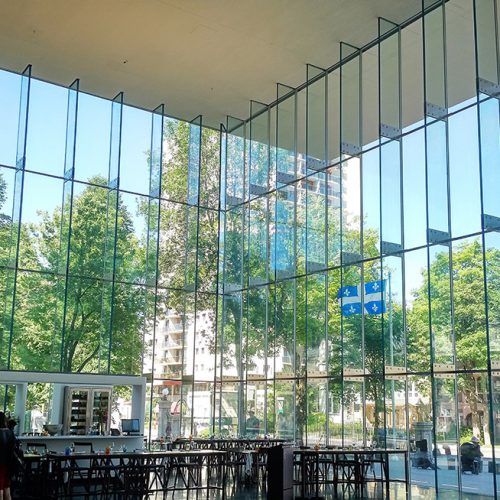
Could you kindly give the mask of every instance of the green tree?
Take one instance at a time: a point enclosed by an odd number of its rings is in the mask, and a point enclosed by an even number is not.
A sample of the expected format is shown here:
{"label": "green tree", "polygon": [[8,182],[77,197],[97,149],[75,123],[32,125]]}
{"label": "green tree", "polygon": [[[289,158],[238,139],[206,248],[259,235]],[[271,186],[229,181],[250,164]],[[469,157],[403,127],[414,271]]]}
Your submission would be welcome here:
{"label": "green tree", "polygon": [[[467,370],[484,369],[487,365],[487,344],[485,314],[484,274],[481,242],[476,240],[463,243],[453,249],[452,254],[453,308],[453,329],[451,328],[450,311],[450,288],[449,255],[447,251],[436,254],[430,266],[429,272],[423,272],[421,287],[415,293],[415,298],[408,314],[408,349],[409,363],[418,369],[428,371],[428,355],[431,345],[436,357],[442,344],[452,345],[454,335],[455,354],[451,349],[449,355],[455,362],[456,368]],[[470,406],[473,432],[477,435],[482,434],[485,442],[489,443],[488,422],[488,400],[487,381],[483,374],[466,374],[458,376],[458,388],[461,395],[460,404]],[[489,285],[489,295],[488,299],[490,324],[500,317],[499,295],[500,289],[497,285],[500,281],[500,251],[489,247],[486,251],[487,275]],[[429,329],[429,288],[432,327]],[[481,411],[484,417],[481,422]],[[430,333],[433,339],[432,345]],[[439,358],[434,362],[440,362]]]}
{"label": "green tree", "polygon": [[[114,221],[116,193],[91,185],[73,198],[69,268],[69,278],[66,286],[64,275],[67,238],[66,227],[70,217],[70,199],[66,199],[62,211],[60,207],[51,214],[41,211],[41,222],[23,226],[21,246],[23,250],[24,265],[42,272],[18,272],[13,343],[12,365],[15,369],[38,370],[61,370],[65,372],[91,372],[108,370],[108,355],[111,362],[109,369],[115,373],[140,373],[145,302],[146,290],[140,285],[115,283],[114,290],[110,282],[114,240]],[[118,221],[116,231],[116,275],[123,278],[125,262],[129,268],[140,269],[144,251],[134,234],[132,218],[120,197],[118,203]],[[93,178],[91,182],[104,185],[105,179]],[[140,272],[136,277],[128,275],[128,279],[140,281]]]}

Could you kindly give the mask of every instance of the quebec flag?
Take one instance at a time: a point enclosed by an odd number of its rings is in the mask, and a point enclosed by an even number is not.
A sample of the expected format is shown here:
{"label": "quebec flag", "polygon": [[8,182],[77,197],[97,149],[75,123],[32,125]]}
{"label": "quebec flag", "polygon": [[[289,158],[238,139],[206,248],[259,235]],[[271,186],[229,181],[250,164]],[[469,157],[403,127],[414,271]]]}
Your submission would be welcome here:
{"label": "quebec flag", "polygon": [[[377,280],[379,281],[368,282],[364,284],[364,305],[365,313],[373,315],[376,314],[381,314],[386,312],[385,293],[386,280]],[[362,310],[361,297],[361,288],[358,284],[357,286],[346,286],[339,288],[337,296],[341,309],[342,316],[349,316],[357,314],[361,314]]]}

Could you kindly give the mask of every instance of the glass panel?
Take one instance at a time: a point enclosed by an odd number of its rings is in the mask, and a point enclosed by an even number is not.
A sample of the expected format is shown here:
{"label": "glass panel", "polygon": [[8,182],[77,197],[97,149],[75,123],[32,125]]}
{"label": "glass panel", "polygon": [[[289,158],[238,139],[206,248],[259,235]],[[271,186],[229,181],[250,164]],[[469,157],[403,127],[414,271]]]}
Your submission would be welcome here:
{"label": "glass panel", "polygon": [[431,362],[430,345],[429,313],[428,290],[427,257],[427,248],[406,253],[404,258],[405,288],[406,324],[407,361],[408,371],[425,372],[430,371]]}
{"label": "glass panel", "polygon": [[497,279],[500,271],[499,261],[500,253],[500,235],[497,233],[487,233],[485,236],[485,257],[486,287],[488,315],[489,341],[490,355],[493,366],[498,367],[500,360],[500,310],[498,302],[495,297],[500,289]]}
{"label": "glass panel", "polygon": [[20,91],[21,79],[20,75],[5,71],[0,71],[0,144],[0,164],[10,166],[15,166],[16,162],[16,135],[18,128]]}
{"label": "glass panel", "polygon": [[307,151],[307,163],[308,173],[324,168],[326,164],[326,125],[327,79],[326,75],[318,79],[317,78],[325,73],[322,69],[311,65],[307,65],[307,81],[310,82],[307,87],[307,143],[306,147]]}
{"label": "glass panel", "polygon": [[476,95],[476,87],[475,68],[476,70],[474,35],[473,28],[473,4],[467,0],[455,0],[451,3],[447,2],[445,6],[446,58],[446,79],[449,109],[454,111],[462,108],[466,105],[472,103]]}
{"label": "glass panel", "polygon": [[454,335],[452,323],[451,282],[451,268],[450,255],[448,247],[442,246],[434,246],[429,248],[429,289],[432,344],[434,363],[440,365],[434,370],[449,370],[450,368],[441,365],[452,365],[454,370]]}
{"label": "glass panel", "polygon": [[261,103],[255,101],[251,101],[250,114],[255,117],[250,120],[249,168],[248,172],[249,178],[248,177],[250,199],[254,198],[268,191],[269,179],[269,158],[270,150],[269,111],[267,106]]}
{"label": "glass panel", "polygon": [[[379,49],[380,108],[380,126],[386,125],[392,128],[394,132],[399,132],[401,127],[400,106],[401,93],[400,92],[400,63],[401,59],[400,48],[400,33],[396,24],[379,17],[379,36],[392,32],[391,36],[380,42]],[[391,129],[386,131],[390,134],[384,134],[384,130],[380,130],[385,137],[390,136]]]}
{"label": "glass panel", "polygon": [[[380,236],[381,238],[380,225],[381,221],[380,214],[381,205],[380,176],[381,172],[380,167],[380,158],[384,162],[383,147],[382,152],[377,148],[363,154],[362,173],[362,198],[363,216],[362,220],[363,228],[363,249],[365,257],[374,257],[380,254]],[[397,191],[388,193],[382,185],[382,195],[389,199],[382,201],[382,208],[391,203],[397,204]],[[384,184],[391,183],[391,188],[394,181],[387,179],[385,175],[382,177]],[[346,186],[346,199],[349,194]],[[382,225],[386,221],[382,219]]]}
{"label": "glass panel", "polygon": [[361,199],[361,171],[360,160],[354,157],[341,164],[341,201],[342,213],[341,220],[342,242],[341,250],[342,252],[342,264],[347,264],[351,262],[361,260]]}
{"label": "glass panel", "polygon": [[440,241],[449,238],[448,205],[448,184],[447,151],[447,127],[445,122],[441,121],[437,121],[426,128],[426,154],[427,168],[428,204],[428,230],[439,231],[433,235],[428,235],[429,242]]}
{"label": "glass panel", "polygon": [[64,168],[67,110],[67,89],[33,79],[30,90],[30,106],[26,152],[26,169],[57,175],[62,175]]}
{"label": "glass panel", "polygon": [[143,337],[143,329],[151,320],[153,312],[153,304],[149,296],[155,292],[144,287],[123,283],[115,283],[114,288],[111,331],[111,343],[110,372],[120,374],[141,374]]}
{"label": "glass panel", "polygon": [[361,126],[361,134],[362,140],[361,144],[364,150],[371,148],[378,142],[379,134],[379,60],[378,47],[375,46],[362,53],[361,75],[360,78],[361,92],[360,97],[361,101],[360,106],[362,110],[362,117],[359,118]]}
{"label": "glass panel", "polygon": [[242,202],[244,197],[245,183],[245,178],[244,174],[245,168],[245,126],[243,121],[228,117],[227,129],[228,131],[227,137],[226,172],[226,207],[235,206]]}
{"label": "glass panel", "polygon": [[248,259],[245,265],[248,273],[249,285],[261,284],[268,281],[268,269],[267,265],[268,261],[268,204],[267,197],[261,197],[250,202],[248,206],[248,228],[246,248]]}
{"label": "glass panel", "polygon": [[474,3],[475,36],[477,60],[477,76],[495,84],[498,83],[498,37],[496,21],[497,13],[497,4],[496,0],[486,0]]}
{"label": "glass panel", "polygon": [[404,225],[404,245],[405,249],[411,249],[425,244],[427,240],[426,235],[426,183],[424,130],[418,130],[404,137],[402,142],[403,154],[403,203]]}
{"label": "glass panel", "polygon": [[[278,188],[282,185],[292,181],[295,177],[295,145],[296,137],[295,133],[296,121],[296,95],[294,94],[286,99],[277,103],[276,134],[276,184]],[[278,84],[277,87],[277,95],[278,99],[283,96],[293,92],[293,88]]]}
{"label": "glass panel", "polygon": [[326,336],[326,276],[321,273],[308,276],[306,283],[307,289],[307,315],[306,319],[307,337],[306,341],[307,349],[307,371],[309,376],[315,376],[326,374],[327,353]]}
{"label": "glass panel", "polygon": [[328,406],[328,387],[326,379],[322,379],[310,378],[307,384],[307,442],[309,446],[325,445],[326,441],[327,431],[326,424],[328,416],[327,410]]}
{"label": "glass panel", "polygon": [[340,166],[336,166],[325,170],[328,196],[327,197],[327,236],[328,266],[339,266],[341,258],[341,197],[341,187],[342,183]]}
{"label": "glass panel", "polygon": [[307,154],[306,150],[307,144],[306,145],[307,139],[306,135],[307,131],[307,90],[305,89],[296,93],[296,116],[295,114],[296,122],[296,162],[297,160],[296,172],[297,178],[301,178],[305,176],[307,172],[306,167],[306,158]]}
{"label": "glass panel", "polygon": [[200,174],[200,205],[203,206],[217,209],[219,204],[219,175],[221,166],[219,161],[221,144],[220,133],[216,131],[207,128],[203,128],[201,132],[201,167]]}
{"label": "glass panel", "polygon": [[[63,190],[63,182],[59,179],[34,174],[26,173],[24,181],[24,189],[22,213],[23,228],[19,246],[19,266],[24,269],[41,270],[56,272],[60,271],[59,262],[59,251],[61,223],[61,194]],[[40,196],[41,192],[45,195]]]}
{"label": "glass panel", "polygon": [[182,202],[187,202],[188,188],[188,164],[189,124],[165,117],[164,120],[164,141],[165,161],[163,166],[162,185],[162,197],[170,200]]}
{"label": "glass panel", "polygon": [[473,107],[452,116],[448,119],[449,142],[450,197],[451,209],[451,219],[452,233],[454,237],[465,235],[480,231],[481,227],[480,218],[481,209],[480,204],[479,155],[477,128],[477,108]]}
{"label": "glass panel", "polygon": [[402,105],[401,109],[402,121],[402,128],[405,130],[414,129],[422,124],[424,117],[424,73],[423,50],[423,35],[422,20],[420,19],[412,23],[412,29],[405,29],[401,30],[401,97]]}
{"label": "glass panel", "polygon": [[316,271],[325,267],[326,263],[326,242],[325,238],[327,189],[328,190],[325,173],[317,173],[307,177],[306,181],[306,268],[307,272]]}
{"label": "glass panel", "polygon": [[[408,378],[408,392],[409,416],[410,445],[415,454],[413,465],[414,463],[415,467],[410,468],[412,486],[418,486],[424,488],[428,488],[431,495],[435,494],[436,471],[432,467],[435,455],[433,453],[434,432],[433,407],[432,398],[431,377],[419,375]],[[455,473],[451,472],[452,478]]]}
{"label": "glass panel", "polygon": [[434,416],[435,426],[435,447],[434,451],[437,470],[437,485],[440,491],[453,490],[458,489],[459,481],[458,473],[458,468],[452,472],[447,470],[448,461],[446,453],[449,449],[452,454],[457,448],[458,434],[457,421],[458,417],[457,412],[457,384],[456,377],[452,374],[446,374],[435,374],[433,382]]}
{"label": "glass panel", "polygon": [[82,181],[86,181],[102,185],[107,184],[109,164],[111,118],[111,102],[82,92],[79,96],[75,159],[75,178]]}
{"label": "glass panel", "polygon": [[327,89],[328,102],[327,111],[327,138],[328,142],[327,163],[329,166],[339,162],[340,156],[340,70],[336,70],[328,74]]}
{"label": "glass panel", "polygon": [[343,442],[343,446],[362,446],[364,443],[364,430],[365,426],[364,417],[364,382],[363,378],[357,377],[343,377],[342,396]]}
{"label": "glass panel", "polygon": [[[423,18],[424,45],[424,58],[425,96],[426,106],[433,105],[438,107],[437,113],[439,114],[441,109],[447,110],[447,102],[445,74],[446,70],[445,61],[444,8],[444,2],[439,1],[441,5],[434,9]],[[422,5],[433,3],[437,3],[434,1],[424,1]],[[426,114],[432,117],[427,109]]]}
{"label": "glass panel", "polygon": [[60,337],[60,332],[54,330],[54,325],[61,325],[61,310],[56,310],[54,306],[57,302],[63,300],[63,287],[58,286],[60,278],[53,275],[19,271],[17,274],[16,295],[11,353],[11,369],[20,370],[45,371],[59,370],[61,354]]}
{"label": "glass panel", "polygon": [[120,187],[121,189],[143,194],[149,193],[149,160],[148,156],[151,150],[151,113],[129,106],[123,106],[123,115],[122,140],[120,163]]}
{"label": "glass panel", "polygon": [[341,60],[348,59],[341,67],[340,73],[341,85],[340,89],[341,105],[341,153],[346,154],[352,154],[361,147],[361,127],[360,123],[361,117],[361,56],[358,49],[347,44],[341,42]]}
{"label": "glass panel", "polygon": [[483,208],[484,225],[485,229],[491,229],[498,227],[496,218],[500,217],[500,198],[497,194],[497,187],[500,186],[500,171],[497,167],[497,159],[500,152],[500,142],[498,138],[500,134],[499,111],[499,103],[497,99],[490,99],[479,104],[480,135],[482,182]]}
{"label": "glass panel", "polygon": [[381,201],[382,249],[382,253],[393,253],[402,249],[402,239],[401,186],[400,141],[391,141],[382,145],[380,153],[381,171],[381,190],[380,195]]}

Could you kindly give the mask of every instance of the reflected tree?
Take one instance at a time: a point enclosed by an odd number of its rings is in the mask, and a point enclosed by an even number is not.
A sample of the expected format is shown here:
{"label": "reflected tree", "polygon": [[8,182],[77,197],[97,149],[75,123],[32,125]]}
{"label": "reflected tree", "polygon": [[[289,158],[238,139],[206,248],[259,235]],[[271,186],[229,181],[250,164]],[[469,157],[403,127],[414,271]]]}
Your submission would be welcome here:
{"label": "reflected tree", "polygon": [[[453,249],[452,256],[453,266],[452,277],[455,284],[453,296],[454,332],[456,363],[457,369],[472,370],[487,366],[487,344],[485,318],[485,302],[482,246],[478,240],[461,244]],[[417,368],[420,363],[420,352],[428,352],[430,343],[428,312],[428,285],[430,276],[432,285],[431,289],[433,329],[441,327],[440,322],[445,321],[449,305],[447,300],[442,300],[439,290],[450,287],[450,276],[448,268],[448,252],[443,252],[436,255],[430,266],[429,273],[424,272],[421,286],[415,293],[415,298],[408,314],[408,327],[411,334],[408,339],[408,351],[409,359]],[[482,435],[486,444],[490,442],[488,427],[488,402],[487,381],[482,379],[487,375],[478,373],[473,376],[459,377],[458,384],[462,405],[470,406],[472,430],[475,435]],[[486,250],[487,276],[489,284],[489,294],[488,298],[490,322],[495,318],[500,318],[500,304],[499,300],[500,286],[500,251],[490,248]]]}
{"label": "reflected tree", "polygon": [[[24,226],[21,237],[25,240],[21,243],[27,250],[27,266],[42,271],[19,273],[16,298],[17,302],[13,336],[14,340],[12,365],[17,369],[38,370],[49,370],[59,369],[64,372],[111,371],[115,373],[140,373],[145,291],[140,285],[140,276],[136,278],[137,284],[121,285],[116,284],[113,295],[112,335],[102,336],[102,330],[109,327],[110,318],[106,316],[105,301],[112,284],[104,277],[108,210],[108,191],[90,184],[79,194],[74,197],[71,216],[72,226],[69,264],[70,274],[65,292],[65,279],[61,272],[61,260],[66,250],[64,241],[60,240],[61,222],[61,208],[56,209],[53,213],[40,212],[41,219],[39,223]],[[119,199],[116,238],[116,252],[122,259],[141,261],[141,247],[134,235],[132,219],[125,205]],[[68,199],[64,206],[64,218],[70,220],[70,204]],[[107,359],[100,359],[109,352],[109,337],[112,343],[109,367]],[[104,184],[106,179],[94,178],[90,181],[97,184]],[[63,319],[65,304],[66,313]]]}

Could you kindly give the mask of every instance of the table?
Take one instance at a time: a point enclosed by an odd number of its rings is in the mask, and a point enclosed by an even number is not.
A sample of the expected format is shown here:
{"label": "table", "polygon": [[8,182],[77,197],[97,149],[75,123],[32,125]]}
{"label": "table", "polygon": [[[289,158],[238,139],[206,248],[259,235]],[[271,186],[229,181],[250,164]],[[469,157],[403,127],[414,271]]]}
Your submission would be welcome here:
{"label": "table", "polygon": [[[325,484],[332,483],[336,489],[339,483],[352,484],[356,494],[360,494],[368,480],[366,476],[367,470],[375,464],[380,464],[382,475],[381,479],[385,484],[386,495],[389,499],[390,482],[389,465],[391,456],[403,456],[404,462],[405,483],[408,484],[408,454],[407,450],[385,449],[359,449],[353,450],[328,448],[319,450],[309,449],[294,449],[294,455],[299,458],[300,470],[300,486],[301,498],[306,498],[309,489],[313,489],[315,497],[319,499],[320,473],[322,477],[321,483]],[[330,465],[334,471],[330,480],[329,469]],[[339,478],[339,469],[343,475]],[[377,480],[374,473],[373,480]],[[324,469],[320,471],[321,465]]]}
{"label": "table", "polygon": [[69,495],[79,488],[87,495],[108,495],[124,492],[128,494],[143,495],[160,491],[166,493],[185,490],[200,492],[205,491],[208,499],[212,490],[220,490],[225,499],[226,467],[226,452],[221,450],[166,450],[157,451],[113,452],[109,454],[84,452],[67,455],[60,453],[48,453],[44,456],[30,454],[25,456],[26,470],[25,482],[29,485],[31,472],[37,470],[45,472],[47,479],[40,491],[40,495],[59,497]]}

